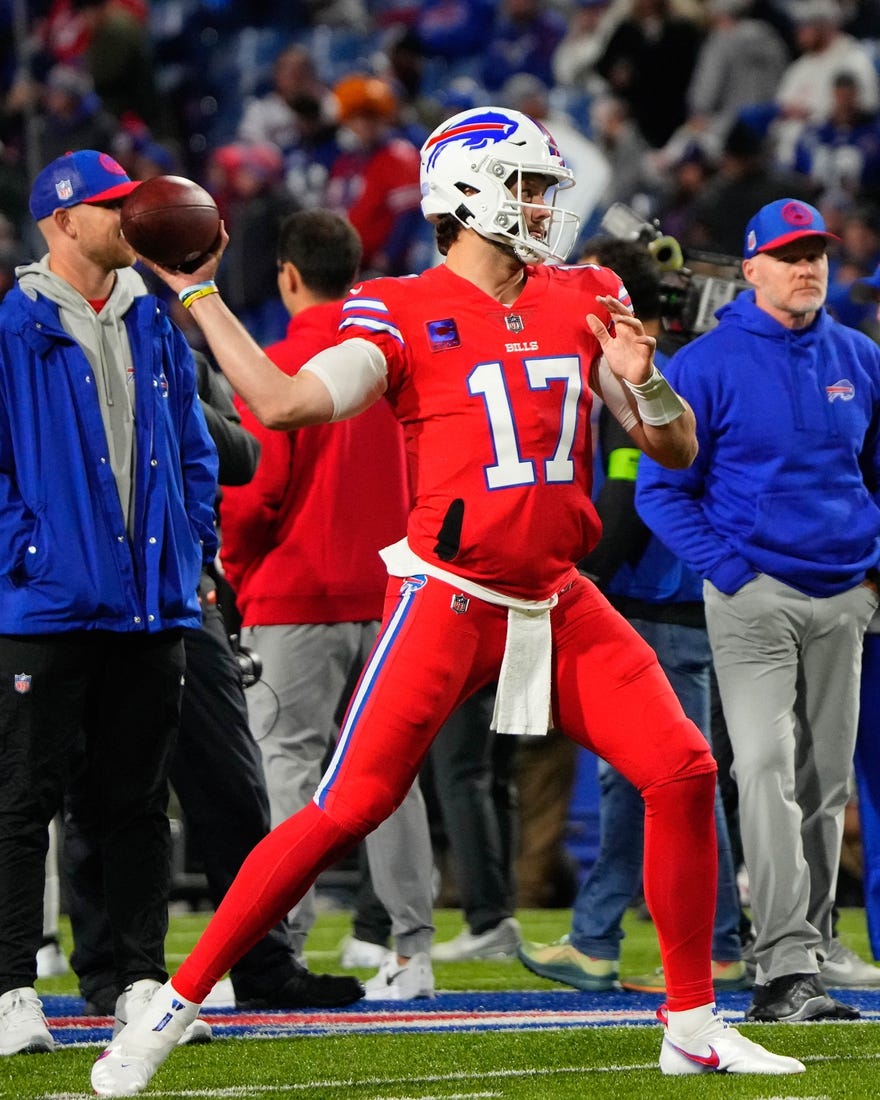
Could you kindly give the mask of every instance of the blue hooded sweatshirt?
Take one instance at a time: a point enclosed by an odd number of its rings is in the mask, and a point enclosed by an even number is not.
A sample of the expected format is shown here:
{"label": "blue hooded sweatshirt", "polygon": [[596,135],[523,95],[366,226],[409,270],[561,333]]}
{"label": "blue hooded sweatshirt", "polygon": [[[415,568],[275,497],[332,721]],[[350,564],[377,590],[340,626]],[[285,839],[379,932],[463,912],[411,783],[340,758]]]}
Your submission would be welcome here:
{"label": "blue hooded sweatshirt", "polygon": [[699,454],[687,470],[667,470],[643,456],[637,477],[636,506],[642,518],[673,552],[726,595],[733,593],[761,572],[813,597],[829,596],[859,584],[880,557],[878,419],[880,415],[880,349],[864,334],[835,322],[821,309],[809,328],[789,330],[756,305],[753,291],[745,291],[718,312],[719,325],[677,352],[665,372],[672,386],[690,402],[696,416]]}

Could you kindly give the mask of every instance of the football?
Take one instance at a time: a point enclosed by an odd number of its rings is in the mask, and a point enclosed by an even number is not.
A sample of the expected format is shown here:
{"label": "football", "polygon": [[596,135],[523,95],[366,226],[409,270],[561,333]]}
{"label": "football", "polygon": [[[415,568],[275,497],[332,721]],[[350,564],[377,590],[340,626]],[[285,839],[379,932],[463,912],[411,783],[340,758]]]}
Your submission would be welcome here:
{"label": "football", "polygon": [[187,178],[171,175],[161,175],[146,180],[126,196],[121,211],[121,227],[124,237],[139,254],[166,267],[192,271],[211,248],[219,232],[220,220],[216,202],[205,189]]}

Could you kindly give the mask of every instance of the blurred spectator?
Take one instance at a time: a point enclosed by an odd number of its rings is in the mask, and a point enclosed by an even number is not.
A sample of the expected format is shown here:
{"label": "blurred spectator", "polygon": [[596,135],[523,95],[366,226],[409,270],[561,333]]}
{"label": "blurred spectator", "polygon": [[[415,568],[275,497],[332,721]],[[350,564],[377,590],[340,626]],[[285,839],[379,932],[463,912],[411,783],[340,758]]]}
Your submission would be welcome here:
{"label": "blurred spectator", "polygon": [[418,266],[411,260],[424,234],[420,208],[419,170],[420,164],[419,148],[398,133],[398,99],[388,83],[372,76],[356,74],[341,80],[334,88],[341,128],[338,137],[340,151],[331,167],[326,192],[326,205],[337,213],[345,213],[363,240],[363,274],[405,275]]}
{"label": "blurred spectator", "polygon": [[831,189],[842,191],[852,197],[870,195],[880,200],[880,122],[875,111],[866,110],[862,103],[860,86],[853,74],[842,72],[834,78],[832,86],[832,105],[827,120],[819,124],[807,123],[795,147],[794,169],[807,176],[822,190]]}
{"label": "blurred spectator", "polygon": [[[303,0],[302,6],[306,9],[308,20],[314,26],[323,25],[365,33],[371,28],[371,19],[369,9],[372,5],[364,0]],[[273,4],[272,6],[277,16],[278,6]]]}
{"label": "blurred spectator", "polygon": [[754,211],[769,202],[789,194],[799,198],[813,198],[814,190],[806,179],[774,168],[769,164],[765,141],[749,126],[738,120],[727,134],[716,175],[707,185],[696,204],[693,223],[693,242],[696,247],[736,257],[740,255],[745,228]]}
{"label": "blurred spectator", "polygon": [[[88,19],[75,0],[49,0],[48,4],[32,5],[40,11],[34,23],[34,61],[35,73],[39,78],[54,63],[82,64],[89,43],[90,28]],[[115,6],[124,11],[142,25],[146,25],[148,17],[148,0],[115,0]]]}
{"label": "blurred spectator", "polygon": [[687,117],[687,92],[695,67],[703,32],[693,20],[673,15],[669,0],[633,0],[630,14],[618,23],[596,65],[596,70],[607,82],[612,92],[626,100],[643,135],[653,148],[662,147]]}
{"label": "blurred spectator", "polygon": [[499,0],[495,24],[489,41],[483,54],[479,77],[483,85],[492,92],[500,89],[509,78],[519,73],[528,73],[538,77],[548,86],[553,86],[553,54],[565,35],[566,25],[561,15],[543,0]]}
{"label": "blurred spectator", "polygon": [[143,181],[158,175],[181,174],[182,169],[175,150],[160,141],[148,140],[135,143],[132,149],[132,161],[135,178]]}
{"label": "blurred spectator", "polygon": [[452,62],[481,55],[487,48],[491,40],[498,0],[422,0],[412,24],[412,29],[427,54]]}
{"label": "blurred spectator", "polygon": [[159,136],[173,136],[177,130],[171,106],[157,89],[151,38],[146,23],[115,0],[71,0],[72,9],[82,17],[87,32],[82,60],[92,77],[95,90],[107,110],[121,120],[132,114]]}
{"label": "blurred spectator", "polygon": [[37,147],[36,155],[41,163],[47,163],[71,150],[90,148],[100,149],[113,147],[119,127],[118,119],[105,109],[95,90],[92,78],[85,70],[69,65],[57,64],[49,71],[46,77],[41,110],[36,117],[33,134]]}
{"label": "blurred spectator", "polygon": [[424,48],[417,36],[411,29],[398,25],[386,35],[381,48],[373,61],[375,73],[390,85],[398,100],[398,125],[400,133],[419,149],[433,127],[432,122],[436,108],[434,97],[424,94],[423,87],[426,60]]}
{"label": "blurred spectator", "polygon": [[285,216],[299,208],[299,203],[290,193],[283,180],[283,161],[279,148],[267,143],[255,144],[233,143],[216,149],[209,160],[207,186],[216,200],[230,238],[226,253],[229,261],[217,278],[230,307],[259,343],[271,343],[285,333],[288,317],[278,294],[275,249],[280,225]]}
{"label": "blurred spectator", "polygon": [[299,43],[286,47],[276,56],[272,70],[272,88],[261,95],[252,97],[245,102],[242,116],[237,128],[237,138],[246,143],[273,143],[285,154],[303,140],[303,115],[318,120],[325,125],[333,123],[335,105],[330,89],[319,79],[314,61],[307,46]]}
{"label": "blurred spectator", "polygon": [[286,189],[304,209],[313,209],[324,204],[330,170],[339,155],[336,121],[329,121],[320,102],[312,97],[307,96],[297,100],[294,106],[299,134],[296,144],[284,153],[284,180]]}
{"label": "blurred spectator", "polygon": [[696,246],[697,233],[695,227],[697,216],[697,206],[716,170],[716,161],[699,141],[691,141],[661,175],[665,184],[658,191],[654,213],[664,234],[674,236],[684,248]]}
{"label": "blurred spectator", "polygon": [[717,135],[723,136],[735,120],[741,108],[751,104],[772,102],[782,74],[790,59],[785,43],[771,25],[751,15],[752,0],[708,0],[709,30],[699,49],[696,66],[689,85],[687,95],[690,128],[699,131],[709,128]]}
{"label": "blurred spectator", "polygon": [[443,88],[437,91],[433,98],[434,102],[433,128],[445,119],[461,111],[468,110],[478,106],[485,106],[488,101],[488,93],[472,76],[457,76]]}
{"label": "blurred spectator", "polygon": [[843,324],[872,334],[876,323],[876,308],[872,297],[857,302],[851,293],[854,283],[871,275],[880,262],[880,211],[875,204],[856,203],[850,205],[841,215],[839,231],[841,239],[830,251],[828,292],[826,306],[830,314]]}
{"label": "blurred spectator", "polygon": [[593,101],[590,113],[591,124],[594,140],[610,164],[612,173],[611,182],[601,200],[603,207],[617,201],[630,204],[647,191],[652,190],[657,181],[650,169],[648,157],[650,148],[633,117],[627,101],[615,95],[605,94]]}
{"label": "blurred spectator", "polygon": [[502,105],[518,110],[538,121],[550,131],[567,165],[574,173],[577,183],[566,200],[568,208],[580,217],[582,235],[590,233],[594,215],[601,215],[603,199],[613,185],[611,165],[605,155],[595,143],[582,135],[569,115],[551,107],[550,89],[537,77],[524,72],[510,78],[501,89],[498,98]]}
{"label": "blurred spectator", "polygon": [[875,112],[880,102],[880,84],[871,53],[863,43],[841,30],[842,8],[835,0],[799,0],[789,8],[796,31],[796,40],[800,54],[783,72],[775,97],[779,115],[770,130],[775,159],[785,165],[792,165],[796,143],[806,123],[821,125],[830,117],[833,104],[833,86],[835,78],[842,73],[850,74],[857,83],[861,108],[868,112]]}
{"label": "blurred spectator", "polygon": [[615,28],[628,11],[629,0],[575,0],[569,19],[566,34],[555,50],[553,58],[553,70],[556,83],[565,87],[577,87],[591,94],[597,94],[608,90],[607,82],[595,72],[595,65],[602,55]]}

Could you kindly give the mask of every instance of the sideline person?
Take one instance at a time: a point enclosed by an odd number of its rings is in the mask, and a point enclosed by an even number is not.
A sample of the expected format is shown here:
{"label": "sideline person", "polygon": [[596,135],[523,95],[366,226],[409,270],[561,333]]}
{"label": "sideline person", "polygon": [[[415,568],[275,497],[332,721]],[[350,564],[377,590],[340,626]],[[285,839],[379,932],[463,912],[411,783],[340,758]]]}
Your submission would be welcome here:
{"label": "sideline person", "polygon": [[858,1011],[830,997],[825,983],[858,966],[876,979],[880,972],[849,952],[833,936],[833,911],[857,725],[863,636],[878,603],[876,576],[880,550],[880,446],[880,351],[869,337],[832,319],[823,308],[828,286],[828,232],[819,210],[797,199],[783,198],[762,206],[746,225],[742,270],[749,287],[718,312],[718,325],[674,355],[668,371],[695,409],[700,450],[689,470],[667,471],[649,458],[639,464],[637,510],[659,538],[703,579],[706,619],[739,795],[739,819],[750,890],[757,977],[746,1019],[763,1022],[858,1018]]}
{"label": "sideline person", "polygon": [[103,886],[112,935],[113,975],[122,1006],[148,984],[167,980],[164,951],[170,884],[170,829],[167,815],[168,779],[180,718],[184,663],[183,630],[200,626],[198,587],[202,566],[212,560],[216,547],[213,509],[218,458],[199,402],[193,358],[182,334],[133,268],[135,253],[119,232],[122,200],[138,185],[110,155],[83,149],[55,159],[35,177],[29,209],[49,248],[46,256],[16,269],[17,283],[0,306],[0,745],[0,1055],[54,1048],[34,985],[43,925],[43,899],[49,823],[60,809],[71,768],[83,760],[83,787],[94,810],[104,865]]}

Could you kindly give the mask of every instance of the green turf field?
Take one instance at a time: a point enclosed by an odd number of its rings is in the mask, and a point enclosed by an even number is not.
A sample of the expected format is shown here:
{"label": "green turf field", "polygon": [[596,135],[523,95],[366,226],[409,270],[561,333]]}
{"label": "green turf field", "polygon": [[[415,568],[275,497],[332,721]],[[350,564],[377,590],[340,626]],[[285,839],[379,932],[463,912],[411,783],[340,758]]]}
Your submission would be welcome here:
{"label": "green turf field", "polygon": [[[782,1100],[791,1096],[819,1100],[873,1100],[880,1095],[880,1025],[870,1024],[750,1025],[743,1030],[779,1052],[795,1055],[807,1064],[807,1074],[795,1077],[719,1077],[663,1078],[656,1065],[660,1036],[658,1027],[608,1027],[539,1031],[343,1036],[256,1040],[222,1039],[206,1047],[175,1051],[144,1096],[165,1098],[202,1097],[308,1098],[312,1100],[465,1100],[500,1097],[518,1100],[557,1100],[723,1097],[733,1100]],[[87,1078],[97,1048],[63,1048],[50,1055],[0,1059],[0,1099],[5,1100],[83,1100],[92,1095]],[[528,972],[515,961],[435,965],[438,991],[550,990],[555,987]],[[627,914],[622,973],[633,974],[650,970],[659,962],[653,926]],[[314,970],[334,970],[338,940],[350,929],[347,913],[324,913],[311,936],[309,960]],[[518,914],[527,938],[550,940],[568,929],[568,911],[525,911]],[[169,966],[174,969],[207,918],[195,914],[174,917],[168,943]],[[869,958],[862,910],[847,910],[841,915],[841,936],[851,946]],[[459,913],[437,912],[438,938],[445,939],[460,929]],[[69,977],[37,983],[40,993],[74,993],[76,985]],[[601,1007],[601,996],[578,994],[593,1007]]]}

